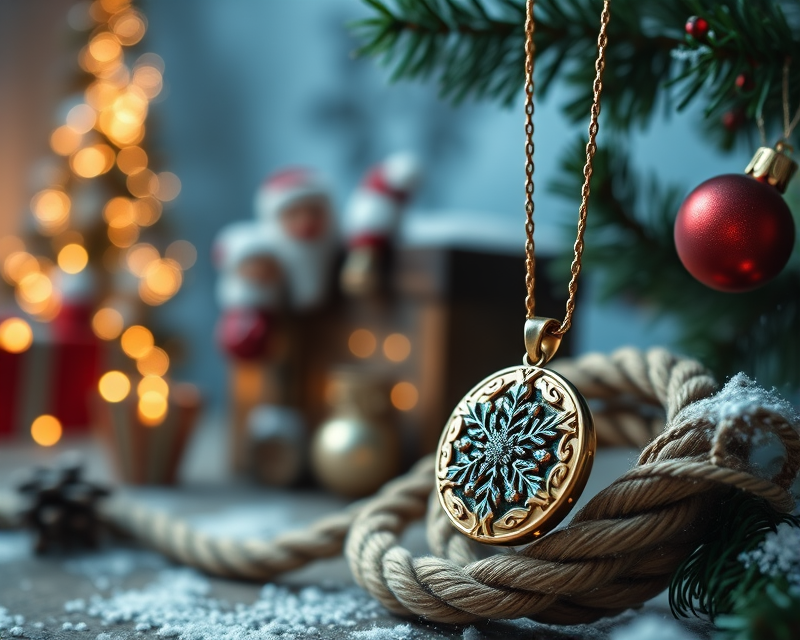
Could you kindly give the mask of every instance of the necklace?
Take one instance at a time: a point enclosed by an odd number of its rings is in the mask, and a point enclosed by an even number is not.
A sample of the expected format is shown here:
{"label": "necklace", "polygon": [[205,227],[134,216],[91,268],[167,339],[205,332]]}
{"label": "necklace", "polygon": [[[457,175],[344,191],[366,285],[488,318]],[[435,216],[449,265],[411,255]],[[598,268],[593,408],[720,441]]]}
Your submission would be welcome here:
{"label": "necklace", "polygon": [[475,386],[454,409],[440,437],[437,465],[438,499],[455,527],[469,537],[482,543],[512,545],[526,543],[551,530],[566,516],[585,485],[591,470],[596,445],[592,416],[584,399],[567,379],[544,367],[555,353],[572,322],[582,258],[593,159],[595,150],[611,0],[604,0],[599,35],[584,177],[565,316],[563,321],[535,316],[533,138],[534,0],[526,0],[525,63],[526,242],[525,251],[527,297],[524,336],[526,351],[522,365],[498,371]]}

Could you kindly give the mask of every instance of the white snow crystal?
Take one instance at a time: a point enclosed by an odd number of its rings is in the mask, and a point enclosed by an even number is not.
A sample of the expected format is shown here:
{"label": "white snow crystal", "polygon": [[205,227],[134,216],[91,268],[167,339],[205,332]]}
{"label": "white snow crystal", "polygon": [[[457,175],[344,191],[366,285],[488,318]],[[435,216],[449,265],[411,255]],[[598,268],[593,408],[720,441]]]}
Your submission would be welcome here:
{"label": "white snow crystal", "polygon": [[761,387],[742,372],[732,377],[720,391],[714,395],[689,405],[679,415],[679,419],[691,421],[706,417],[715,422],[730,418],[743,417],[747,418],[753,416],[759,409],[763,408],[782,416],[796,429],[800,428],[800,414],[790,403],[779,395],[775,389],[769,391]]}
{"label": "white snow crystal", "polygon": [[62,625],[62,630],[73,630],[73,624],[70,622],[64,622]]}
{"label": "white snow crystal", "polygon": [[785,575],[792,589],[800,590],[800,528],[788,523],[781,523],[775,532],[769,532],[762,543],[755,549],[749,552],[740,554],[738,558],[747,568],[755,564],[762,574],[772,576]]}
{"label": "white snow crystal", "polygon": [[86,607],[86,603],[84,599],[76,599],[65,602],[64,609],[67,613],[71,613],[84,611]]}
{"label": "white snow crystal", "polygon": [[[232,605],[209,596],[210,584],[206,578],[189,568],[159,571],[157,580],[141,589],[121,590],[107,597],[93,596],[85,612],[105,624],[125,622],[133,623],[137,631],[154,630],[156,637],[168,638],[177,637],[187,640],[266,640],[275,637],[308,637],[310,627],[323,633],[325,629],[333,627],[351,627],[375,621],[383,610],[378,603],[357,587],[344,587],[337,590],[309,587],[296,591],[272,584],[264,586],[258,599],[252,604],[239,603]],[[411,640],[413,631],[409,624],[384,628],[376,627],[362,631],[353,629],[354,636],[363,640],[395,639]]]}
{"label": "white snow crystal", "polygon": [[13,626],[9,631],[10,635],[14,637],[24,637],[24,631],[23,627],[19,626]]}
{"label": "white snow crystal", "polygon": [[610,636],[611,640],[698,640],[698,637],[683,628],[675,621],[665,616],[651,615],[646,615],[638,618],[628,625],[614,630]]}
{"label": "white snow crystal", "polygon": [[[733,376],[717,394],[691,404],[678,414],[675,422],[692,422],[708,419],[713,425],[730,418],[739,418],[749,423],[759,411],[765,410],[783,417],[795,430],[800,430],[800,413],[774,390],[766,391],[742,372]],[[772,478],[779,472],[786,459],[785,448],[777,435],[769,430],[756,431],[751,435],[740,434],[741,439],[749,439],[751,444],[748,462],[754,473],[766,478]]]}
{"label": "white snow crystal", "polygon": [[476,627],[470,626],[465,629],[463,633],[463,640],[483,640],[484,636]]}
{"label": "white snow crystal", "polygon": [[88,625],[84,622],[79,622],[74,625],[74,630],[79,631],[84,631],[88,629]]}
{"label": "white snow crystal", "polygon": [[414,637],[414,631],[409,623],[392,627],[380,627],[376,626],[366,630],[355,631],[351,633],[351,637],[360,640],[407,640]]}

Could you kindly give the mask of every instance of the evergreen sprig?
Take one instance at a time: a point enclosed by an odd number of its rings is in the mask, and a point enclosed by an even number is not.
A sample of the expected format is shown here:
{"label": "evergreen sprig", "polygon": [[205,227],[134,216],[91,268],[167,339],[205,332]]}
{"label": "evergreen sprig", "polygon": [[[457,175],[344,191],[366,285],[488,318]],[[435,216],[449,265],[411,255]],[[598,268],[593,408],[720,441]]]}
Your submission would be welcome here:
{"label": "evergreen sprig", "polygon": [[754,563],[748,567],[739,560],[740,555],[752,551],[762,544],[767,534],[776,530],[784,521],[800,527],[797,517],[777,513],[762,499],[737,491],[721,504],[716,520],[717,524],[708,540],[691,554],[674,573],[669,593],[670,605],[675,616],[706,615],[723,631],[723,637],[729,640],[774,640],[795,638],[800,620],[797,595],[791,595],[786,577],[763,574]]}
{"label": "evergreen sprig", "polygon": [[[781,122],[781,71],[786,60],[798,60],[791,68],[791,86],[798,87],[800,76],[800,31],[797,27],[798,0],[771,1],[767,0],[652,0],[615,0],[609,32],[603,103],[607,125],[624,128],[648,122],[660,98],[668,99],[671,86],[677,89],[679,110],[702,95],[708,117],[727,111],[752,117],[762,112],[768,122]],[[392,68],[392,79],[423,79],[434,76],[443,96],[457,103],[469,97],[498,100],[507,105],[522,93],[525,0],[365,0],[375,14],[353,24],[353,30],[363,43],[356,54],[377,57]],[[572,119],[585,118],[590,101],[600,9],[600,0],[538,0],[536,8],[537,92],[544,94],[559,75],[574,89],[564,111]],[[712,31],[702,42],[684,34],[684,23],[693,14],[707,19]],[[800,87],[791,91],[792,105],[800,98]],[[736,77],[746,75],[744,88],[736,88]]]}
{"label": "evergreen sprig", "polygon": [[[707,20],[710,30],[707,39],[700,41],[687,37],[679,50],[682,70],[671,82],[680,85],[681,98],[676,108],[681,109],[702,92],[705,97],[705,116],[717,115],[724,112],[738,112],[752,121],[761,113],[768,120],[779,122],[782,114],[782,81],[784,64],[789,64],[789,103],[796,106],[800,95],[800,36],[796,24],[789,24],[783,5],[797,9],[800,5],[796,0],[785,3],[759,0],[715,2],[704,0],[685,0],[688,7],[697,15]],[[743,86],[737,86],[737,79],[741,80]]]}
{"label": "evergreen sprig", "polygon": [[[780,276],[760,289],[736,295],[713,291],[696,281],[682,266],[674,246],[673,233],[674,222],[685,189],[660,184],[654,177],[643,177],[633,170],[624,148],[618,143],[611,147],[599,147],[595,157],[590,214],[584,258],[587,271],[597,274],[601,297],[608,299],[621,296],[639,301],[658,318],[674,318],[680,347],[723,376],[743,370],[759,379],[762,383],[783,386],[800,384],[800,262],[797,254]],[[580,190],[583,177],[581,171],[585,159],[584,142],[578,139],[562,160],[561,178],[550,187],[556,193],[572,200]],[[565,238],[574,239],[574,216],[565,212]],[[563,278],[568,271],[564,264],[557,264],[553,276]]]}

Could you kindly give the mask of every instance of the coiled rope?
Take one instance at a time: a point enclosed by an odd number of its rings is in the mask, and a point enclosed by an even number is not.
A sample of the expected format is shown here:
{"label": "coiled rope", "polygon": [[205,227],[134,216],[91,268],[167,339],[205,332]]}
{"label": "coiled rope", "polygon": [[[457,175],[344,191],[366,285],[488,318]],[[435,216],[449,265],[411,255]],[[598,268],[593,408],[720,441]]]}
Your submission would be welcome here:
{"label": "coiled rope", "polygon": [[[431,508],[427,507],[434,480],[433,455],[422,460],[405,475],[386,484],[377,494],[313,525],[272,539],[243,541],[210,536],[194,530],[173,516],[124,499],[109,500],[101,509],[106,522],[180,562],[217,575],[265,581],[314,561],[345,552],[355,580],[392,612],[448,623],[468,623],[476,620],[525,617],[556,624],[589,622],[637,606],[663,590],[680,563],[710,535],[719,504],[736,488],[765,499],[778,511],[789,512],[794,505],[789,489],[800,468],[800,436],[787,417],[771,406],[750,408],[746,415],[715,418],[713,400],[705,400],[717,390],[717,383],[699,363],[657,348],[644,352],[626,347],[610,355],[592,354],[553,365],[590,400],[603,404],[595,414],[599,442],[644,447],[636,465],[590,501],[563,529],[558,529],[520,550],[479,559],[473,546],[450,526],[434,495]],[[781,439],[786,454],[783,467],[773,478],[762,477],[750,466],[747,437],[759,430]],[[426,515],[428,540],[433,556],[413,557],[398,539],[408,524]]]}

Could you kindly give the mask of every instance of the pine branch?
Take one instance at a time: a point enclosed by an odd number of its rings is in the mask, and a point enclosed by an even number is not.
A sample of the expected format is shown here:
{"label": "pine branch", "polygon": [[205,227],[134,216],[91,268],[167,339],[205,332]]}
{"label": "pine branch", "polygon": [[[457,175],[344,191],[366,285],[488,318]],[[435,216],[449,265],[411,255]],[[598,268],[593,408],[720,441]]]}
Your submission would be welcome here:
{"label": "pine branch", "polygon": [[[684,190],[673,187],[662,188],[653,178],[645,179],[633,172],[621,146],[618,142],[613,148],[599,147],[595,159],[584,262],[587,272],[597,274],[602,298],[624,297],[636,299],[659,318],[670,317],[677,319],[678,346],[723,376],[743,370],[758,378],[761,383],[796,387],[800,382],[800,284],[800,257],[791,263],[777,279],[760,289],[736,295],[713,291],[696,281],[683,267],[674,248],[673,225]],[[577,141],[562,162],[562,180],[551,187],[554,192],[573,200],[580,191],[584,154],[583,141]],[[554,277],[563,278],[568,271],[568,264],[555,264]],[[565,236],[574,239],[574,224],[565,224]],[[565,219],[573,221],[576,214],[565,214]]]}
{"label": "pine branch", "polygon": [[716,518],[717,525],[707,541],[691,554],[676,571],[673,576],[669,591],[670,605],[674,615],[684,617],[691,615],[707,615],[713,620],[725,614],[746,615],[756,602],[763,599],[770,585],[776,582],[776,578],[761,573],[757,566],[746,567],[739,559],[740,554],[750,552],[762,543],[768,533],[776,531],[779,524],[786,522],[796,525],[800,524],[795,517],[777,513],[761,499],[740,492],[736,492],[722,503]]}
{"label": "pine branch", "polygon": [[[780,122],[780,79],[785,58],[799,60],[791,69],[792,103],[800,102],[800,32],[797,28],[798,0],[777,3],[769,0],[725,0],[714,2],[707,0],[615,0],[610,25],[603,102],[607,124],[621,128],[647,123],[660,99],[668,100],[677,89],[680,109],[701,98],[708,118],[731,112],[753,118],[761,109],[768,121]],[[356,53],[377,57],[392,68],[392,79],[422,79],[435,76],[442,96],[456,103],[470,98],[498,100],[507,105],[522,93],[524,53],[524,0],[364,0],[375,12],[374,16],[354,24],[354,31],[365,43]],[[555,77],[562,77],[574,90],[574,98],[563,107],[568,116],[576,120],[585,118],[590,102],[600,7],[599,0],[538,0],[536,8],[537,92],[546,93]],[[684,22],[693,14],[707,19],[713,31],[703,43],[684,34]],[[744,89],[736,89],[736,78],[743,73],[748,79]],[[790,23],[781,8],[786,5],[794,21]]]}

